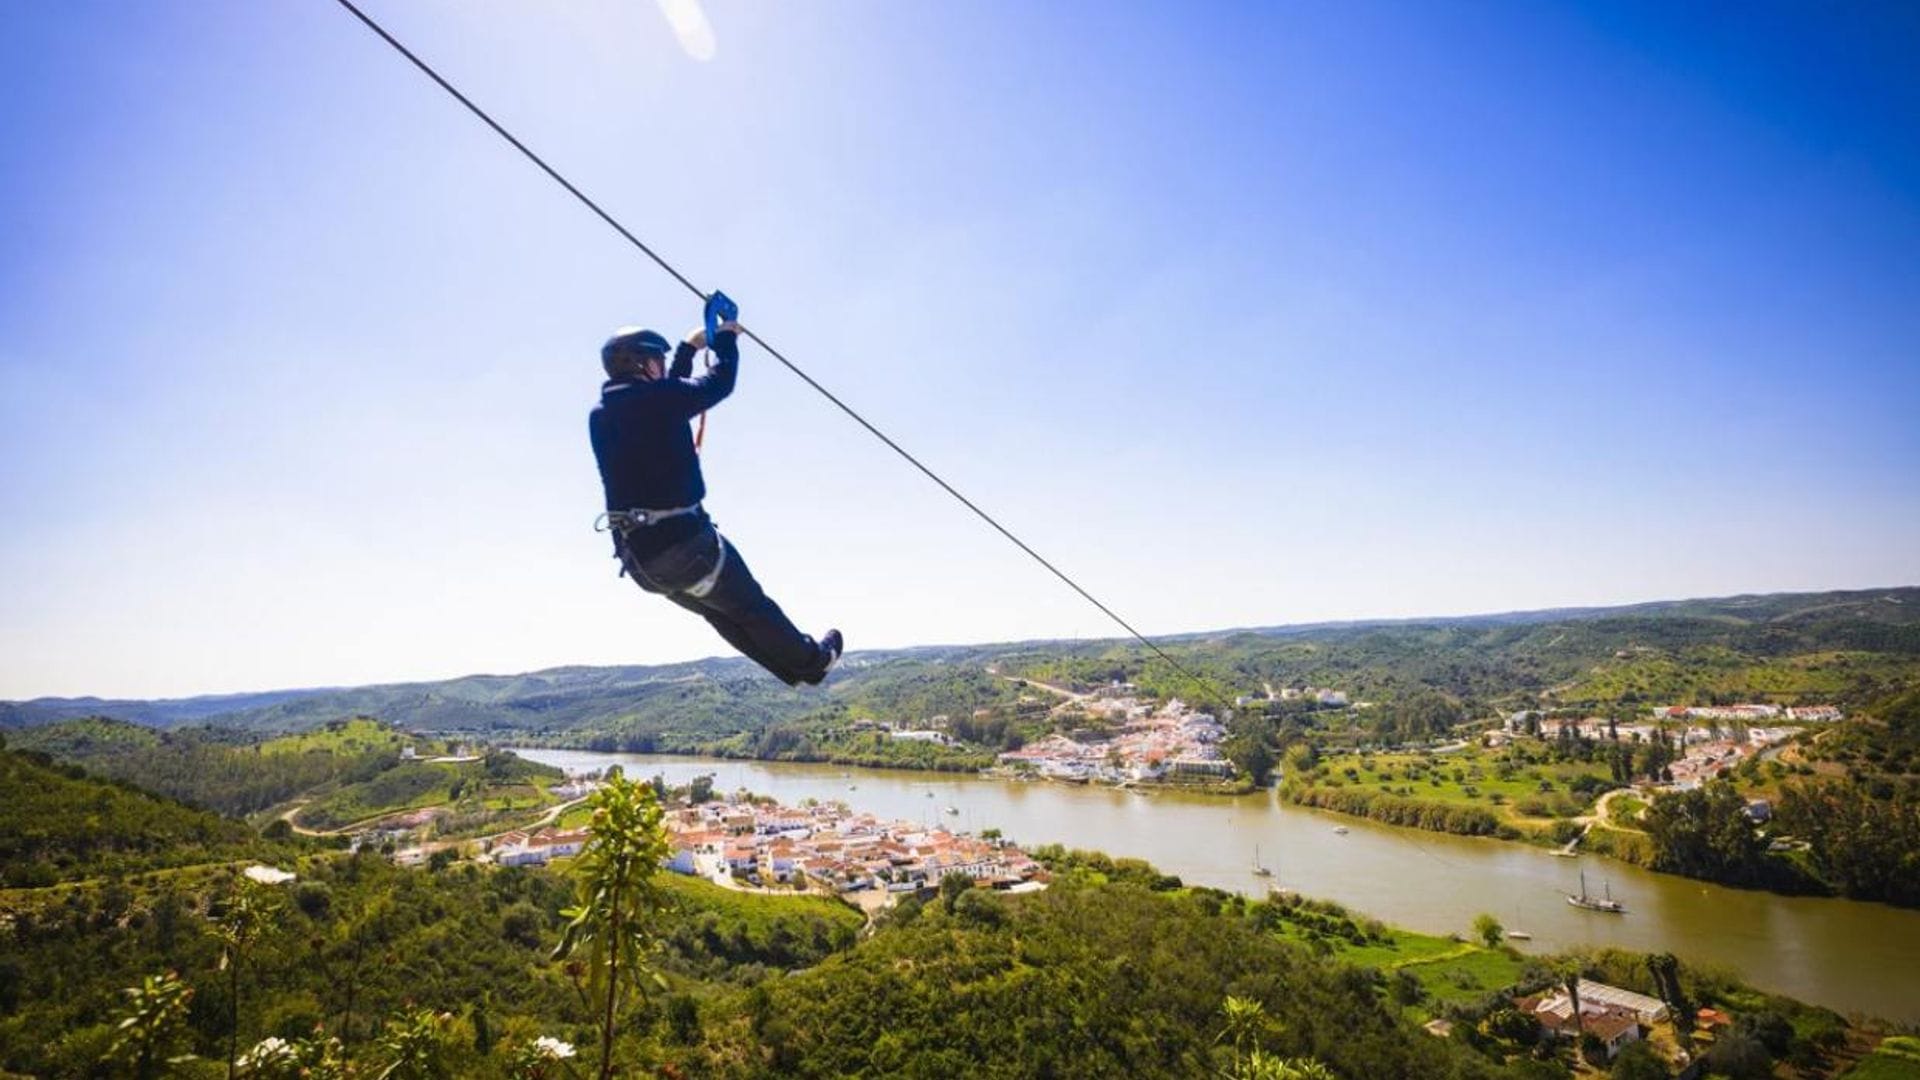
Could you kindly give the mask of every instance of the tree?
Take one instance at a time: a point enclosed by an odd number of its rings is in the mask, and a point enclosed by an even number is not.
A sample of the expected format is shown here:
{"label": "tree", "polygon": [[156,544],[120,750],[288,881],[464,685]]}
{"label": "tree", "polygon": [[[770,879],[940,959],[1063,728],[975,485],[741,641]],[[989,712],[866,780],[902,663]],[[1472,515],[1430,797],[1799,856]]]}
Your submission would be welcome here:
{"label": "tree", "polygon": [[1773,1076],[1773,1062],[1765,1046],[1752,1037],[1731,1031],[1719,1038],[1703,1058],[1709,1070],[1738,1080],[1764,1080]]}
{"label": "tree", "polygon": [[1534,1018],[1511,1007],[1503,1007],[1492,1012],[1484,1019],[1483,1026],[1486,1033],[1494,1038],[1521,1045],[1527,1045],[1537,1041],[1541,1026]]}
{"label": "tree", "polygon": [[1584,1032],[1584,1025],[1579,994],[1579,983],[1582,977],[1582,969],[1577,961],[1563,963],[1558,970],[1559,976],[1569,996],[1575,1033]]}
{"label": "tree", "polygon": [[689,994],[676,994],[667,1003],[667,1016],[669,1027],[676,1042],[683,1044],[692,1044],[700,1040],[701,1024],[697,1000]]}
{"label": "tree", "polygon": [[1670,1072],[1666,1064],[1652,1047],[1644,1041],[1634,1040],[1623,1046],[1611,1065],[1609,1075],[1616,1080],[1668,1080]]}
{"label": "tree", "polygon": [[574,865],[577,905],[561,912],[569,920],[554,957],[564,960],[585,948],[588,979],[585,995],[600,1015],[600,1078],[608,1080],[615,1075],[613,1045],[624,977],[636,992],[644,993],[644,980],[664,986],[658,975],[648,972],[647,957],[658,945],[656,919],[666,905],[654,879],[669,850],[662,825],[663,811],[650,786],[631,782],[616,768],[586,802],[591,812],[588,839]]}
{"label": "tree", "polygon": [[1738,1034],[1750,1037],[1761,1044],[1774,1058],[1785,1056],[1791,1048],[1795,1037],[1794,1029],[1789,1021],[1778,1012],[1764,1009],[1742,1013],[1736,1020],[1734,1030]]}
{"label": "tree", "polygon": [[1692,1006],[1686,997],[1679,980],[1679,961],[1670,953],[1649,955],[1646,962],[1660,998],[1667,1005],[1679,1045],[1684,1049],[1690,1048],[1694,1016]]}
{"label": "tree", "polygon": [[1481,938],[1487,947],[1492,948],[1497,947],[1502,941],[1504,934],[1504,927],[1491,913],[1482,913],[1474,919],[1473,927],[1475,934]]}
{"label": "tree", "polygon": [[949,916],[953,913],[958,897],[972,888],[973,882],[966,874],[951,870],[942,877],[939,887],[939,893],[944,910]]}
{"label": "tree", "polygon": [[1230,734],[1222,749],[1226,757],[1256,786],[1266,786],[1269,782],[1276,757],[1272,746],[1273,724],[1263,716],[1250,714],[1233,720]]}
{"label": "tree", "polygon": [[1745,801],[1730,783],[1716,782],[1694,790],[1661,796],[1650,805],[1642,821],[1654,849],[1654,869],[1743,885],[1762,885],[1777,874],[1769,863],[1765,841],[1754,832],[1744,814]]}

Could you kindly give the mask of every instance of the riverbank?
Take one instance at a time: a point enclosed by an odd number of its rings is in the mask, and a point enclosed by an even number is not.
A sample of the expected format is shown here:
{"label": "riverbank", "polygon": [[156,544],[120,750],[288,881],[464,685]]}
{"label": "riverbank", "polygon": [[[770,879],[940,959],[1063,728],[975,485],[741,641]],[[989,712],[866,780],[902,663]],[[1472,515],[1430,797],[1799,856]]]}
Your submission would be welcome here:
{"label": "riverbank", "polygon": [[1006,782],[1043,782],[1074,786],[1145,792],[1168,791],[1234,797],[1250,794],[1261,789],[1246,779],[1210,779],[1191,777],[1138,780],[1110,783],[1093,779],[1070,779],[1024,771],[997,763],[986,754],[962,754],[927,743],[908,743],[912,747],[934,747],[930,750],[892,756],[884,753],[830,752],[791,750],[768,756],[707,744],[681,749],[627,749],[581,745],[601,740],[558,740],[516,739],[512,745],[498,744],[498,748],[513,751],[547,751],[670,756],[680,758],[705,758],[718,764],[747,762],[829,765],[855,768],[969,775]]}
{"label": "riverbank", "polygon": [[[1409,930],[1442,935],[1459,932],[1484,912],[1534,935],[1526,952],[1612,947],[1664,953],[1735,970],[1758,986],[1847,1012],[1857,1010],[1920,1023],[1920,912],[1838,899],[1777,896],[1653,873],[1620,861],[1556,857],[1538,846],[1409,830],[1291,805],[1269,791],[1227,798],[1162,790],[1150,798],[1109,788],[1051,783],[1008,783],[962,774],[853,769],[811,764],[529,749],[536,759],[571,771],[622,765],[635,777],[662,775],[675,786],[712,774],[716,791],[748,789],[796,806],[809,799],[844,801],[885,816],[980,833],[992,827],[1025,846],[1055,843],[1145,860],[1188,882],[1259,897],[1272,885],[1328,899]],[[1566,904],[1565,895],[1578,892],[1583,866],[1593,891],[1607,887],[1631,909],[1626,917],[1579,911]],[[1256,850],[1272,877],[1255,875]]]}

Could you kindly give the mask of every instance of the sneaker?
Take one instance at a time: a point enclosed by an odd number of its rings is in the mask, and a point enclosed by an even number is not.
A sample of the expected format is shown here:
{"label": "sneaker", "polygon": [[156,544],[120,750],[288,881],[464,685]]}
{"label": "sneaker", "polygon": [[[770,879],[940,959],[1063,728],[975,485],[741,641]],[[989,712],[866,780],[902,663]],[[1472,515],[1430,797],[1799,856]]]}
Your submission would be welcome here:
{"label": "sneaker", "polygon": [[844,650],[844,639],[839,629],[831,629],[818,641],[823,658],[823,663],[817,672],[806,677],[804,681],[812,685],[818,685],[840,658]]}

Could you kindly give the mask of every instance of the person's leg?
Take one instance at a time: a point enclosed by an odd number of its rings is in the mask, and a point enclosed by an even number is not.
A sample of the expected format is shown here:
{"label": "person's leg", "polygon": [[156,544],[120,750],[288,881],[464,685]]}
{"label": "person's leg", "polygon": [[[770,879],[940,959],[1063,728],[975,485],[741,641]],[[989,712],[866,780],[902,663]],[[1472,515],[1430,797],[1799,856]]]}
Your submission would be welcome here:
{"label": "person's leg", "polygon": [[685,596],[736,648],[785,681],[817,681],[831,659],[812,637],[800,631],[759,585],[736,547],[723,540],[726,546],[724,567],[710,592],[704,597]]}
{"label": "person's leg", "polygon": [[771,673],[790,686],[797,684],[802,679],[799,675],[773,667],[768,661],[760,655],[757,641],[738,623],[720,611],[705,606],[702,601],[675,593],[666,597],[677,605],[702,617],[737,651],[759,663]]}

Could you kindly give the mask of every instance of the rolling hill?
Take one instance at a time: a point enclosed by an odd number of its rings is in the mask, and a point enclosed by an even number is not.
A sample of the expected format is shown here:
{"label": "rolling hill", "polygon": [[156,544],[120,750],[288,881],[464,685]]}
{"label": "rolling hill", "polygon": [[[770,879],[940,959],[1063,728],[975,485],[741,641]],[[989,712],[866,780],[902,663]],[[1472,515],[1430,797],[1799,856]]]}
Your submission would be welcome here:
{"label": "rolling hill", "polygon": [[[1628,706],[1730,699],[1863,701],[1915,682],[1920,673],[1920,587],[1685,600],[1619,607],[1231,630],[1168,638],[1162,647],[1226,694],[1258,694],[1269,686],[1335,686],[1360,699],[1389,703],[1423,689],[1436,689],[1474,707],[1502,708],[1514,705]],[[0,726],[23,727],[79,717],[107,716],[161,728],[208,724],[257,732],[291,732],[343,717],[371,715],[412,730],[499,736],[619,737],[636,747],[674,748],[748,736],[787,724],[872,718],[918,722],[939,714],[958,716],[1016,708],[1023,691],[1016,676],[1084,686],[1125,678],[1155,692],[1192,698],[1201,690],[1130,640],[1103,640],[930,647],[853,653],[821,691],[791,692],[738,657],[658,666],[566,667],[515,675],[475,675],[442,681],[149,701],[47,698],[0,704]]]}

